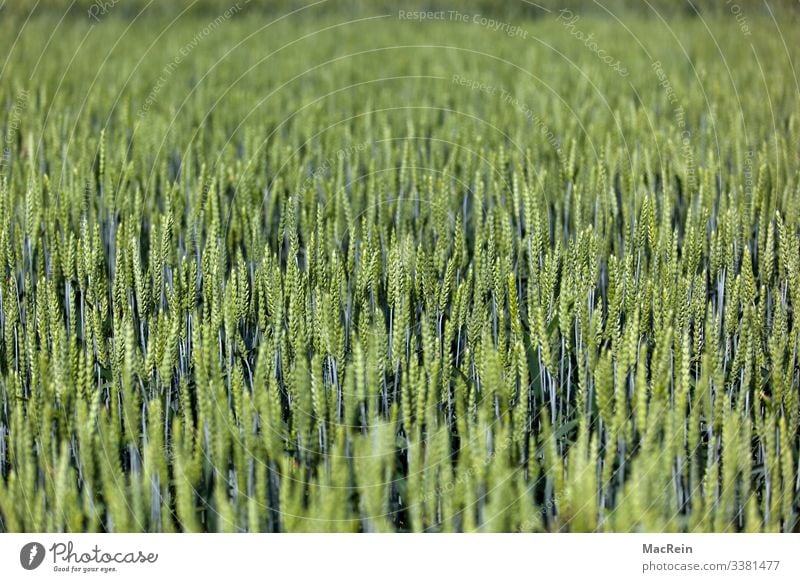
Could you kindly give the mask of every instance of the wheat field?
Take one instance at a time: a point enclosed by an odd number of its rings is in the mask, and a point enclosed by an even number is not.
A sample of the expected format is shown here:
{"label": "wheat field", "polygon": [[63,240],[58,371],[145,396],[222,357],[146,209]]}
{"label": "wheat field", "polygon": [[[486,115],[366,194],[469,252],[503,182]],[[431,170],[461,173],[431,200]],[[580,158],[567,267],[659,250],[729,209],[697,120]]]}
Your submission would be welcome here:
{"label": "wheat field", "polygon": [[74,15],[0,13],[0,127],[3,139],[0,171],[0,531],[137,532],[211,531],[464,532],[793,531],[798,527],[800,438],[800,116],[797,23],[758,13],[682,16],[583,14],[576,7],[507,19],[474,9],[431,19],[379,8],[354,14],[268,16],[243,0],[169,18],[131,17],[113,2],[87,4]]}

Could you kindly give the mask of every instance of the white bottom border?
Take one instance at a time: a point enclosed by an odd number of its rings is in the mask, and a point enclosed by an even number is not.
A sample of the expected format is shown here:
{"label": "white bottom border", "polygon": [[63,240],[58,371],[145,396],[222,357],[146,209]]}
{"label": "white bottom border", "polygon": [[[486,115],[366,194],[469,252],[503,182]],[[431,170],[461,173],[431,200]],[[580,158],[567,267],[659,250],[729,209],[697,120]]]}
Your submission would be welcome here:
{"label": "white bottom border", "polygon": [[800,580],[800,534],[385,534],[0,534],[0,581],[79,580],[139,581],[151,577],[155,580],[183,580],[196,577],[200,580],[240,582],[244,577],[279,581],[314,580],[329,582],[356,580],[418,582],[430,580],[451,580],[458,581],[531,580],[557,576],[560,582],[583,579],[596,580]]}

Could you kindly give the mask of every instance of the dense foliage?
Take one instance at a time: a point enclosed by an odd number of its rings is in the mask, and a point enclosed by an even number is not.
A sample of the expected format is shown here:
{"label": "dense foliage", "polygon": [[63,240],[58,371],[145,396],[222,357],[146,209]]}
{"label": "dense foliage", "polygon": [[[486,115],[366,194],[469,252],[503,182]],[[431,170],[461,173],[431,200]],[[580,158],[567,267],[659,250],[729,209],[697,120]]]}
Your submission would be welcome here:
{"label": "dense foliage", "polygon": [[800,181],[797,48],[775,22],[750,18],[748,36],[733,16],[705,21],[558,19],[516,22],[525,38],[473,22],[412,22],[390,18],[304,22],[249,19],[229,17],[130,22],[41,19],[0,23],[0,98],[3,141],[0,190],[0,531],[790,531],[797,525],[800,406]]}
{"label": "dense foliage", "polygon": [[[354,15],[395,13],[399,10],[457,10],[500,18],[546,18],[552,12],[564,8],[585,13],[605,14],[610,13],[620,16],[642,15],[670,17],[681,16],[686,17],[724,15],[731,16],[731,8],[752,16],[766,16],[773,14],[780,18],[798,18],[800,8],[794,0],[729,0],[601,0],[593,2],[582,0],[447,0],[405,0],[401,3],[394,0],[238,0],[242,4],[247,4],[251,14],[279,17],[291,12],[294,18],[310,17],[315,18],[321,15]],[[83,16],[92,13],[102,17],[109,16],[123,18],[193,16],[215,16],[235,4],[237,0],[185,0],[179,2],[162,0],[7,0],[0,3],[0,16],[7,15],[21,17],[49,15],[59,18],[65,14]]]}

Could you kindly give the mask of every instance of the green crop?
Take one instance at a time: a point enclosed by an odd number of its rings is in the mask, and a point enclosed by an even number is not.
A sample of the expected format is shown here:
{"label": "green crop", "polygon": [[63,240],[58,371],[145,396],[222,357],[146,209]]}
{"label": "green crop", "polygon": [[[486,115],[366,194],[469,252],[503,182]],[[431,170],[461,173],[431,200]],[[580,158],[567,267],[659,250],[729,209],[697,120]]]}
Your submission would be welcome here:
{"label": "green crop", "polygon": [[396,13],[382,18],[249,18],[243,8],[170,20],[107,18],[101,24],[76,15],[60,19],[0,20],[0,127],[3,133],[0,198],[0,531],[792,531],[797,527],[800,426],[800,179],[797,44],[783,38],[791,26],[751,14],[748,36],[733,17],[658,19],[581,18],[568,27],[558,14],[516,22],[527,38],[468,23],[399,21]]}

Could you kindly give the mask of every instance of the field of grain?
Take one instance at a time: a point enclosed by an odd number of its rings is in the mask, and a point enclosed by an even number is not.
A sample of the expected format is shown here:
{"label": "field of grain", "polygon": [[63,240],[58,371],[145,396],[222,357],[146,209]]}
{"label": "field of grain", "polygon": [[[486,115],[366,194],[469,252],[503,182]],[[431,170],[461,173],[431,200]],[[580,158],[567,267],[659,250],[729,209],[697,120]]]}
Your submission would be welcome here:
{"label": "field of grain", "polygon": [[417,6],[265,15],[243,0],[186,14],[135,17],[114,1],[86,4],[76,13],[0,14],[0,531],[229,531],[464,532],[791,531],[798,527],[800,481],[800,95],[797,15],[723,9],[712,16],[604,13],[552,8],[532,16],[453,8],[422,17]]}

